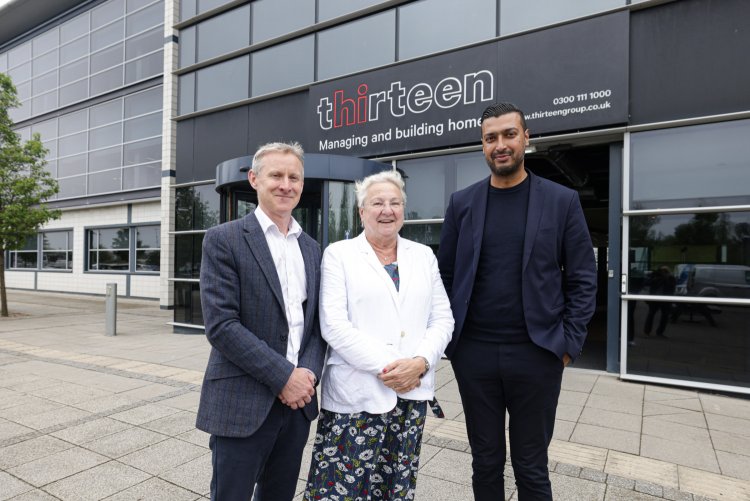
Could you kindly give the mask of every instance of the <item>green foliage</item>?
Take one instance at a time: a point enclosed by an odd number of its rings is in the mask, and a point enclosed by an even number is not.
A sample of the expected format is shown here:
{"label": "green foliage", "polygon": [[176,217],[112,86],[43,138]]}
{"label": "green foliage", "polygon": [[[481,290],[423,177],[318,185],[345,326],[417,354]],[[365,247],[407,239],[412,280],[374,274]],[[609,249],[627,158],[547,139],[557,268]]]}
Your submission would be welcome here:
{"label": "green foliage", "polygon": [[9,116],[8,110],[19,105],[15,87],[7,75],[0,73],[0,285],[2,300],[2,314],[7,317],[7,308],[5,297],[4,267],[2,263],[4,252],[22,247],[26,240],[37,232],[39,227],[51,219],[59,218],[59,211],[51,209],[45,205],[45,201],[57,193],[59,189],[57,182],[44,168],[47,150],[43,147],[39,135],[34,133],[32,140],[24,142],[12,129],[13,123]]}

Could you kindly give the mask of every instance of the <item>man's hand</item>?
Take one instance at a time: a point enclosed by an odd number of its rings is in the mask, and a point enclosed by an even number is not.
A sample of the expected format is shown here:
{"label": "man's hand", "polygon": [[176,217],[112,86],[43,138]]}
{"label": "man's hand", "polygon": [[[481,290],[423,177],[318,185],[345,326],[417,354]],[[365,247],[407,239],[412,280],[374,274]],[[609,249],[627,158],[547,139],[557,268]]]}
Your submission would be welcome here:
{"label": "man's hand", "polygon": [[377,377],[388,387],[400,394],[409,392],[421,384],[420,377],[424,371],[425,365],[424,360],[420,357],[412,359],[411,358],[403,359],[399,359],[387,365]]}
{"label": "man's hand", "polygon": [[282,403],[294,409],[302,408],[306,404],[311,402],[311,398],[315,394],[314,385],[315,377],[308,369],[302,368],[295,368],[289,378],[287,382],[278,397]]}
{"label": "man's hand", "polygon": [[564,367],[568,367],[567,366],[570,362],[572,360],[570,356],[566,353],[563,356],[563,361]]}

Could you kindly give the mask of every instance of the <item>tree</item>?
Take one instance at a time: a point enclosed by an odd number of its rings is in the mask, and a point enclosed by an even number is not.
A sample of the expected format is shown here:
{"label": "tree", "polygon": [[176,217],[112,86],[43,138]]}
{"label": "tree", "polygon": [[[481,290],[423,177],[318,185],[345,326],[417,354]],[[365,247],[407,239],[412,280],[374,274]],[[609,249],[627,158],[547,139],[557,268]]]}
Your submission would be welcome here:
{"label": "tree", "polygon": [[59,211],[51,209],[45,205],[45,201],[59,191],[57,181],[44,169],[46,152],[37,133],[31,140],[24,142],[12,129],[13,123],[9,116],[8,110],[19,106],[15,86],[7,75],[0,73],[0,309],[0,316],[8,317],[4,261],[5,251],[17,249],[38,231],[39,227],[51,219],[59,218]]}

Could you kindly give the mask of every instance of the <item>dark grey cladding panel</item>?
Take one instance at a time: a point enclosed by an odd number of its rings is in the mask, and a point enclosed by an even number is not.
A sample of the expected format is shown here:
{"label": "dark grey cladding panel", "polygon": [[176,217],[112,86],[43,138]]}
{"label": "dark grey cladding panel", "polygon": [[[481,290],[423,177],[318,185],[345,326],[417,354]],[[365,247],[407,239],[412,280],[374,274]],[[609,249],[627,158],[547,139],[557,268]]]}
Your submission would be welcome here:
{"label": "dark grey cladding panel", "polygon": [[645,123],[741,111],[750,109],[750,65],[747,58],[750,53],[750,30],[747,23],[750,18],[750,3],[746,0],[725,0],[719,1],[683,0],[633,12],[631,19],[631,123]]}
{"label": "dark grey cladding panel", "polygon": [[[383,170],[390,169],[391,165],[361,158],[325,154],[305,153],[305,179],[325,179],[345,181],[353,181]],[[217,165],[216,170],[216,188],[239,184],[247,185],[247,170],[252,166],[252,156],[245,156],[227,160]]]}
{"label": "dark grey cladding panel", "polygon": [[248,154],[248,116],[247,105],[236,108],[226,110],[195,118],[194,123],[193,147],[194,155],[193,180],[214,179],[217,165],[228,158],[243,156]]}
{"label": "dark grey cladding panel", "polygon": [[176,135],[177,139],[176,146],[176,183],[183,183],[190,182],[197,180],[194,174],[194,119],[177,122]]}
{"label": "dark grey cladding panel", "polygon": [[282,141],[286,142],[297,141],[306,149],[308,148],[308,139],[307,122],[305,116],[308,105],[308,91],[283,96],[256,103],[249,106],[249,130],[248,153],[252,154],[260,146],[269,142]]}

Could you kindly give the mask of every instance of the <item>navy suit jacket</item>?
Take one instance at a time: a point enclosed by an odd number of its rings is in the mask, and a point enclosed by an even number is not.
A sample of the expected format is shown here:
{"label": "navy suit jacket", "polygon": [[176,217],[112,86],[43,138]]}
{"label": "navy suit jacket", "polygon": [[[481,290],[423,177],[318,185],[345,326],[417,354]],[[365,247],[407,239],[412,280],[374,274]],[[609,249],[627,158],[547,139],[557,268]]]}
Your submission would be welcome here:
{"label": "navy suit jacket", "polygon": [[[209,229],[204,238],[200,278],[202,308],[207,338],[212,347],[203,383],[196,427],[211,434],[229,437],[246,437],[252,435],[265,420],[272,406],[291,375],[294,365],[286,359],[288,327],[280,282],[265,236],[255,214],[250,214],[242,219],[229,222]],[[307,290],[303,337],[297,366],[310,369],[320,381],[326,346],[320,335],[318,315],[318,299],[321,251],[318,243],[303,232],[298,240],[305,267]],[[311,421],[318,416],[317,397],[301,409]]]}
{"label": "navy suit jacket", "polygon": [[[520,291],[528,334],[534,343],[553,352],[560,358],[567,352],[573,358],[579,355],[587,333],[587,325],[595,309],[596,283],[596,268],[592,243],[577,192],[535,175],[527,171],[530,178],[530,186],[523,254],[522,286]],[[438,260],[444,284],[450,299],[455,321],[454,334],[445,354],[451,357],[462,332],[475,281],[484,230],[489,178],[485,179],[455,193],[451,197],[442,228]]]}

